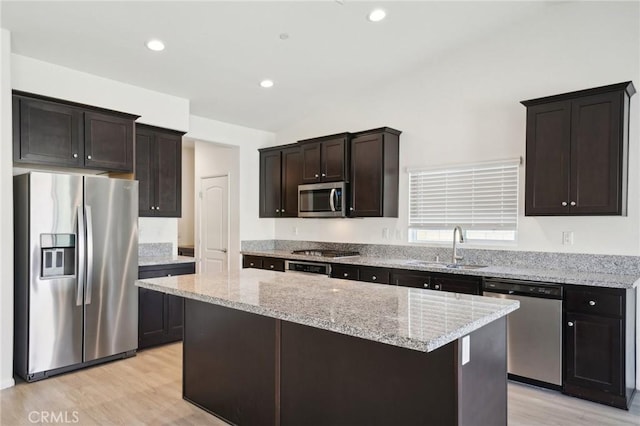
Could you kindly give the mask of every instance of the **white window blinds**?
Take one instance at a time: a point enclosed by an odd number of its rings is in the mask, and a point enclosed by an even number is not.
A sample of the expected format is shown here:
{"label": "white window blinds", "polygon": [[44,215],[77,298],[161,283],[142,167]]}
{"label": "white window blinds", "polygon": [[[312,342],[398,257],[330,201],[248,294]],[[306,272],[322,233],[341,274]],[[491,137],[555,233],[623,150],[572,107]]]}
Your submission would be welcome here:
{"label": "white window blinds", "polygon": [[409,203],[409,227],[416,229],[450,229],[459,224],[465,229],[490,230],[517,230],[518,190],[518,170],[520,159],[504,161],[434,169],[417,169],[409,170],[410,186]]}

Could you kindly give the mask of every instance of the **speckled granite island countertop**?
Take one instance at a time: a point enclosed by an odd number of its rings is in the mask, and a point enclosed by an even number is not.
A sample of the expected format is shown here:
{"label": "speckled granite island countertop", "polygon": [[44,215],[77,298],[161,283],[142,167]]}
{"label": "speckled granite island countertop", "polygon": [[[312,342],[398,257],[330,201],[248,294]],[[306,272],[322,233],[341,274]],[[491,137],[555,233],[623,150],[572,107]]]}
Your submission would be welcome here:
{"label": "speckled granite island countertop", "polygon": [[558,269],[546,269],[542,267],[527,267],[503,265],[489,265],[482,268],[469,270],[448,268],[444,264],[438,265],[432,262],[415,259],[396,259],[362,256],[339,258],[329,258],[297,254],[293,254],[289,251],[279,250],[266,250],[262,251],[242,251],[242,254],[247,255],[263,256],[294,260],[301,260],[315,262],[378,267],[403,269],[475,276],[515,279],[577,285],[628,289],[637,287],[640,282],[640,276],[609,273],[582,272],[568,268],[564,270]]}
{"label": "speckled granite island countertop", "polygon": [[169,256],[144,256],[139,257],[138,264],[140,266],[168,265],[169,264],[194,263],[195,261],[194,257],[173,255]]}
{"label": "speckled granite island countertop", "polygon": [[197,274],[138,280],[135,285],[149,289],[269,317],[418,351],[430,352],[476,330],[489,323],[506,315],[519,307],[517,301],[350,281],[309,274],[291,272],[285,273],[252,269],[246,269],[209,277]]}

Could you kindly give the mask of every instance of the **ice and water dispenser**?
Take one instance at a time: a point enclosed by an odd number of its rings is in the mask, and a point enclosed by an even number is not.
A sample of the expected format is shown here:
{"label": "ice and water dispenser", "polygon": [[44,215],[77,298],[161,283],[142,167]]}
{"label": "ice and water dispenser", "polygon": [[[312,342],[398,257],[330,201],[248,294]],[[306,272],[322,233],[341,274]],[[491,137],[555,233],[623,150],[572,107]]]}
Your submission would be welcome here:
{"label": "ice and water dispenser", "polygon": [[75,254],[76,238],[75,234],[41,234],[40,238],[41,254],[41,278],[49,278],[72,275],[75,275]]}

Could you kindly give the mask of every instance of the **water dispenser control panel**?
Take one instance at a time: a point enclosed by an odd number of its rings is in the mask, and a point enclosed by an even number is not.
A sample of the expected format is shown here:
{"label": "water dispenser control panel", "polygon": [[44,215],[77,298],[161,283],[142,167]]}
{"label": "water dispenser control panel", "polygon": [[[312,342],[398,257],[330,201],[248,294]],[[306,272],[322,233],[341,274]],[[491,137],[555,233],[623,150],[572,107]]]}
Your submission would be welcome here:
{"label": "water dispenser control panel", "polygon": [[41,248],[41,276],[44,278],[49,278],[73,275],[75,274],[75,254],[76,238],[75,234],[41,234],[40,238]]}

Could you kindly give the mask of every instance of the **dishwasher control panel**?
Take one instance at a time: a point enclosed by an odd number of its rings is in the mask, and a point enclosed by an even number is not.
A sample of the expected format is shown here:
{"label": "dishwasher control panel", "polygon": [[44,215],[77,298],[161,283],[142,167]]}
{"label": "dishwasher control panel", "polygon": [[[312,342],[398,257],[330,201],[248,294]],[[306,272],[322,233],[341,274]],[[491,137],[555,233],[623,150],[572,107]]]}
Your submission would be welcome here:
{"label": "dishwasher control panel", "polygon": [[526,295],[534,297],[541,297],[557,299],[562,299],[562,286],[555,284],[546,284],[535,282],[511,280],[507,280],[493,279],[489,278],[484,280],[483,291],[498,292],[496,293],[513,294]]}

